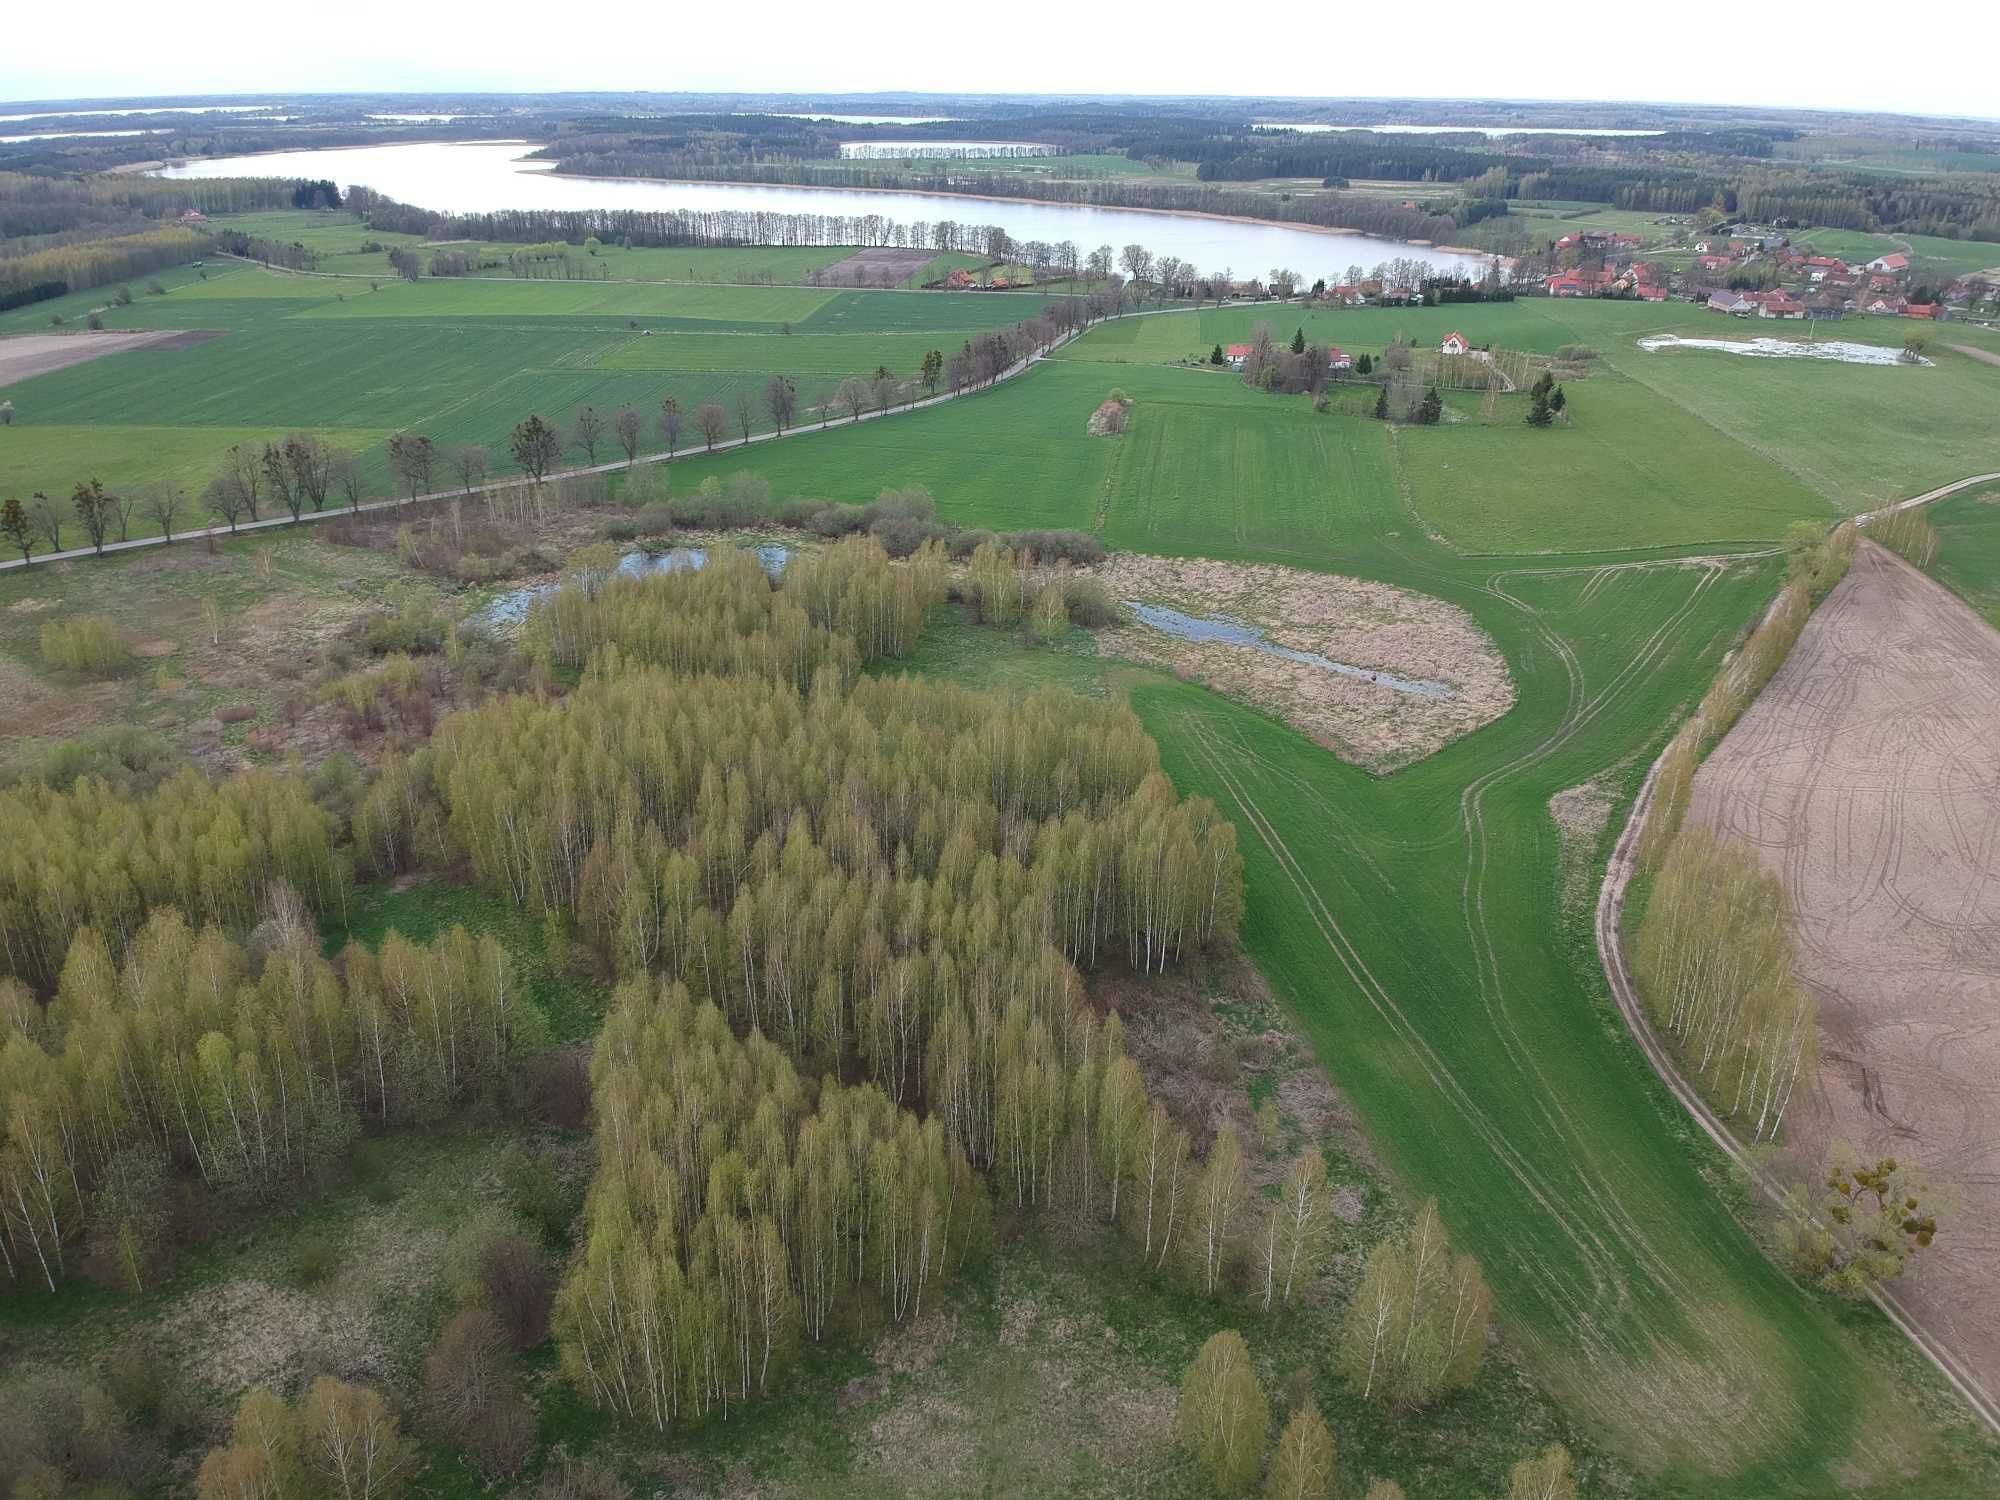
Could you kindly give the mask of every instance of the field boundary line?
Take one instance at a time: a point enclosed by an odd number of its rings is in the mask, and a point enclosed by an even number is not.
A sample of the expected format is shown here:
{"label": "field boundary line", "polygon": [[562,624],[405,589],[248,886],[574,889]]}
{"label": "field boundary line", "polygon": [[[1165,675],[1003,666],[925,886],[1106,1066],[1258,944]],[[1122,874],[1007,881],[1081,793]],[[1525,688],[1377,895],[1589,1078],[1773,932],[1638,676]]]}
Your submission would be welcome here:
{"label": "field boundary line", "polygon": [[[1781,1203],[1785,1189],[1767,1169],[1752,1159],[1702,1095],[1686,1080],[1643,1009],[1624,948],[1623,914],[1631,878],[1637,866],[1637,848],[1670,744],[1653,763],[1633,802],[1606,868],[1595,913],[1595,935],[1602,971],[1629,1032],[1655,1074],[1703,1131],[1768,1201]],[[1868,1296],[1890,1321],[1940,1371],[1992,1433],[2000,1436],[2000,1406],[1972,1371],[1906,1309],[1891,1289],[1877,1285]],[[1903,504],[1914,505],[1939,496],[1934,492]],[[1981,481],[1968,479],[1950,490]]]}

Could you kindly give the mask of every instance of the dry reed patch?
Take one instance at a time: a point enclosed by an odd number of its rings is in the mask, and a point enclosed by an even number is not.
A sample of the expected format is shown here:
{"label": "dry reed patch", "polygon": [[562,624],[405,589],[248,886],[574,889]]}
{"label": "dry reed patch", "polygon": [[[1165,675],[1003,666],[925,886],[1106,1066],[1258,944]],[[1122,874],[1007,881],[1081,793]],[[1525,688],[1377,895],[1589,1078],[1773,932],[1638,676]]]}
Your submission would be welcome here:
{"label": "dry reed patch", "polygon": [[153,1338],[178,1356],[179,1368],[193,1373],[224,1406],[253,1385],[290,1393],[308,1373],[307,1363],[352,1378],[380,1377],[387,1361],[366,1307],[345,1296],[323,1296],[281,1287],[251,1276],[229,1280],[181,1298],[154,1325]]}
{"label": "dry reed patch", "polygon": [[1558,894],[1560,908],[1565,915],[1578,915],[1589,911],[1595,898],[1591,879],[1595,864],[1595,853],[1616,802],[1615,792],[1603,776],[1555,793],[1548,801],[1548,811],[1559,835]]}
{"label": "dry reed patch", "polygon": [[[1162,558],[1120,553],[1108,558],[1096,574],[1114,596],[1206,619],[1219,617],[1263,631],[1266,642],[1361,669],[1362,675],[1346,675],[1242,643],[1185,640],[1136,622],[1101,632],[1102,646],[1119,655],[1166,668],[1277,716],[1342,758],[1376,772],[1388,772],[1418,760],[1506,712],[1516,697],[1505,663],[1489,637],[1461,609],[1435,598],[1386,584],[1277,566]],[[1436,697],[1370,679],[1371,672],[1444,687]]]}

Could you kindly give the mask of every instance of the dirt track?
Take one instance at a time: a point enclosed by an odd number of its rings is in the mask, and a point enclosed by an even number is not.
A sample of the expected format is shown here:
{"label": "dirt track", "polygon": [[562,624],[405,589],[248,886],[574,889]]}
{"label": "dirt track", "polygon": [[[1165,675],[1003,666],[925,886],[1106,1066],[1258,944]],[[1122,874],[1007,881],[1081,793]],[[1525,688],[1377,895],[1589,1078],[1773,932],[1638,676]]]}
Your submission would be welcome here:
{"label": "dirt track", "polygon": [[179,349],[220,336],[210,331],[171,330],[132,332],[87,332],[71,334],[37,334],[0,336],[0,387],[59,369],[136,348]]}
{"label": "dirt track", "polygon": [[1788,1118],[1789,1150],[1810,1165],[1836,1136],[1864,1151],[1917,1160],[1965,1198],[1927,1259],[1896,1291],[1898,1299],[1992,1391],[2000,1386],[2000,817],[2000,636],[1952,594],[1873,544],[1863,543],[1848,576],[1814,615],[1787,662],[1697,775],[1690,817],[1749,843],[1784,880],[1798,915],[1801,973],[1820,1006],[1822,1060],[1818,1085]]}

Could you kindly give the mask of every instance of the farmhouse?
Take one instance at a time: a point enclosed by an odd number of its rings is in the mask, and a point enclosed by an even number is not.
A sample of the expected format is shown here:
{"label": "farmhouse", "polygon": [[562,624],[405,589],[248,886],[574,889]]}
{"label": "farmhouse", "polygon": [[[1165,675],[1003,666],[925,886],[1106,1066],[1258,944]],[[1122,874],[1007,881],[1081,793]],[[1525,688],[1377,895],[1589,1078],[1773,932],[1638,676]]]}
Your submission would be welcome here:
{"label": "farmhouse", "polygon": [[1551,297],[1585,297],[1591,294],[1592,289],[1583,279],[1572,273],[1563,273],[1545,278],[1545,289]]}
{"label": "farmhouse", "polygon": [[1757,311],[1756,305],[1739,293],[1726,289],[1717,289],[1710,294],[1706,304],[1709,310],[1736,316],[1749,316]]}
{"label": "farmhouse", "polygon": [[1252,353],[1252,346],[1245,344],[1231,344],[1225,348],[1224,353],[1230,368],[1241,370]]}
{"label": "farmhouse", "polygon": [[1726,255],[1704,254],[1698,257],[1697,263],[1702,270],[1711,273],[1719,273],[1728,271],[1732,264],[1731,258]]}
{"label": "farmhouse", "polygon": [[1893,316],[1902,315],[1908,306],[1907,299],[1900,294],[1891,293],[1872,296],[1865,302],[1864,308],[1867,313],[1878,316]]}
{"label": "farmhouse", "polygon": [[1871,271],[1898,274],[1905,272],[1909,269],[1908,256],[1898,251],[1877,258],[1868,262],[1866,268]]}
{"label": "farmhouse", "polygon": [[1366,294],[1359,285],[1343,284],[1331,288],[1326,295],[1328,300],[1341,305],[1350,306],[1363,306],[1366,301]]}
{"label": "farmhouse", "polygon": [[1329,359],[1329,368],[1334,371],[1350,371],[1353,366],[1353,358],[1337,346],[1330,346],[1328,351]]}
{"label": "farmhouse", "polygon": [[1805,318],[1807,314],[1806,306],[1782,290],[1762,294],[1752,299],[1758,304],[1758,315],[1763,318],[1792,320]]}
{"label": "farmhouse", "polygon": [[1440,353],[1444,355],[1463,355],[1469,352],[1471,346],[1463,334],[1455,330],[1445,336],[1440,345]]}

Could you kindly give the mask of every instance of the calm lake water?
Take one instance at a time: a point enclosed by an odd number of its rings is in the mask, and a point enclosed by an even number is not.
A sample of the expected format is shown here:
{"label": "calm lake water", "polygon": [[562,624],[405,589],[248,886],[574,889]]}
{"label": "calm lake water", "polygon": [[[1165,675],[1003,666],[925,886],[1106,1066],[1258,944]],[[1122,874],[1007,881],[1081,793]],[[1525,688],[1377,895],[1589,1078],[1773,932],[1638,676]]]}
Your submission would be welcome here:
{"label": "calm lake water", "polygon": [[1323,133],[1365,129],[1376,133],[1407,134],[1480,133],[1492,139],[1512,135],[1550,135],[1606,137],[1645,137],[1665,134],[1659,130],[1561,128],[1543,127],[1403,124],[1384,124],[1360,126],[1307,122],[1255,122],[1253,130],[1292,130],[1304,133]]}
{"label": "calm lake water", "polygon": [[268,176],[330,178],[344,185],[365,184],[398,200],[446,212],[487,212],[509,209],[737,210],[858,216],[872,214],[903,222],[940,220],[1001,225],[1017,240],[1074,241],[1084,252],[1100,244],[1143,244],[1156,255],[1173,254],[1206,271],[1232,270],[1241,278],[1289,266],[1307,279],[1338,280],[1350,265],[1368,267],[1400,257],[1479,274],[1485,261],[1364,235],[1327,233],[1275,224],[1243,223],[1191,214],[1164,213],[940,194],[560,176],[521,158],[531,147],[519,142],[426,142],[199,159],[163,168],[161,175],[176,177]]}

